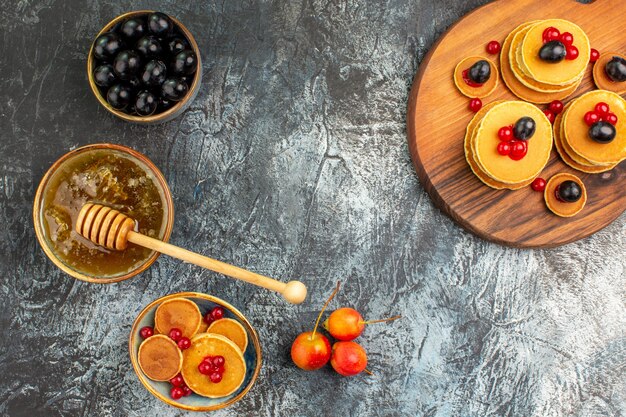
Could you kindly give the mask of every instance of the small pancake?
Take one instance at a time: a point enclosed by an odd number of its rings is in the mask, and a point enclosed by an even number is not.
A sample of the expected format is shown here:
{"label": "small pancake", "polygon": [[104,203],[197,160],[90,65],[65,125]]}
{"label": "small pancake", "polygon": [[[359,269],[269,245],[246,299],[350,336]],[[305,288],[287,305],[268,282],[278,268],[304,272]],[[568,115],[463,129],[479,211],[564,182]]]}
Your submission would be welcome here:
{"label": "small pancake", "polygon": [[228,318],[223,318],[213,322],[206,331],[208,333],[218,334],[226,337],[235,343],[240,348],[241,352],[245,352],[248,342],[248,337],[245,328],[236,320]]}
{"label": "small pancake", "polygon": [[[497,67],[490,59],[478,56],[472,56],[464,59],[457,65],[454,71],[454,81],[457,88],[462,94],[470,98],[484,98],[490,95],[497,88],[499,76]],[[466,83],[463,77],[463,72],[468,69],[477,62],[483,60],[488,61],[491,71],[490,78],[484,84],[479,87],[472,87]]]}
{"label": "small pancake", "polygon": [[167,381],[177,375],[181,370],[183,362],[183,355],[175,342],[168,337],[163,335],[154,335],[144,340],[141,344],[138,351],[138,362],[141,369],[146,376],[155,381]]}
{"label": "small pancake", "polygon": [[181,330],[184,337],[190,338],[197,333],[203,320],[198,306],[192,301],[185,298],[175,298],[165,301],[158,306],[155,313],[155,327],[159,333],[167,335],[172,328],[177,328]]}
{"label": "small pancake", "polygon": [[[559,86],[571,85],[581,79],[589,62],[591,48],[587,35],[579,26],[569,21],[561,19],[548,19],[535,24],[529,29],[522,42],[522,52],[519,64],[525,74],[537,81],[544,84]],[[574,45],[579,49],[579,57],[573,61],[565,59],[558,63],[549,63],[540,59],[539,52],[543,44],[543,32],[549,27],[556,27],[561,33],[570,32],[574,38]]]}
{"label": "small pancake", "polygon": [[[543,112],[532,104],[520,101],[508,101],[498,104],[489,110],[480,123],[471,145],[478,165],[482,171],[497,181],[509,184],[516,185],[536,178],[545,167],[550,157],[552,146],[552,125]],[[536,128],[535,134],[528,141],[528,153],[523,159],[515,161],[507,156],[502,156],[496,151],[499,143],[498,132],[501,127],[513,125],[521,118],[527,116],[535,120]]]}
{"label": "small pancake", "polygon": [[620,54],[619,53],[603,53],[593,67],[593,75],[594,81],[598,89],[611,91],[621,95],[626,93],[626,82],[614,82],[607,74],[605,68],[607,63],[613,59],[613,57],[618,57],[626,59],[626,57]]}
{"label": "small pancake", "polygon": [[[571,103],[563,121],[565,134],[563,139],[575,154],[596,165],[606,166],[619,163],[626,158],[626,101],[615,93],[603,90],[594,90],[581,96]],[[616,127],[617,135],[612,142],[604,144],[596,142],[589,137],[589,127],[584,120],[584,116],[588,111],[592,111],[600,101],[608,104],[611,112],[615,113],[618,118]]]}
{"label": "small pancake", "polygon": [[521,99],[532,103],[541,104],[546,104],[556,100],[564,100],[575,92],[582,81],[582,79],[577,83],[573,85],[568,89],[564,91],[556,93],[541,93],[531,89],[522,84],[515,76],[512,69],[512,64],[509,58],[509,54],[511,47],[512,40],[516,32],[524,28],[527,24],[522,24],[507,36],[502,46],[500,57],[500,69],[503,80],[511,92]]}
{"label": "small pancake", "polygon": [[[579,213],[584,207],[587,200],[587,196],[586,189],[583,182],[576,175],[565,173],[560,173],[553,176],[547,183],[544,193],[544,197],[547,207],[555,214],[561,217],[571,217]],[[582,196],[577,202],[571,203],[563,202],[557,199],[555,193],[558,186],[563,182],[568,180],[575,181],[581,188],[582,192]]]}
{"label": "small pancake", "polygon": [[[246,364],[242,353],[235,343],[223,336],[210,333],[203,333],[195,336],[191,339],[192,344],[190,348],[183,351],[183,365],[181,373],[186,384],[196,394],[211,398],[218,398],[227,396],[235,392],[244,381],[246,373]],[[218,383],[211,382],[208,376],[200,373],[197,367],[206,356],[219,356],[223,356],[225,360],[223,379]]]}

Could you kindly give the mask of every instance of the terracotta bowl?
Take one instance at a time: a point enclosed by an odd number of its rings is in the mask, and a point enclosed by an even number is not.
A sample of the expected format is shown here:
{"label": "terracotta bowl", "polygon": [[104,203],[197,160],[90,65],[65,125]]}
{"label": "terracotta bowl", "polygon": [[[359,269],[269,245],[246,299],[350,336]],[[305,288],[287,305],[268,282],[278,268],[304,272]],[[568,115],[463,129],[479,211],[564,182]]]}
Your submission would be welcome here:
{"label": "terracotta bowl", "polygon": [[[188,292],[183,292],[165,296],[153,301],[140,312],[133,324],[129,338],[129,353],[133,368],[143,386],[153,395],[167,404],[182,409],[194,411],[208,411],[217,410],[228,406],[238,401],[246,395],[255,383],[261,369],[262,355],[259,338],[257,333],[242,313],[228,303],[216,297],[202,293]],[[179,297],[184,297],[195,302],[203,314],[216,306],[222,306],[225,311],[225,317],[237,320],[246,329],[249,341],[248,345],[244,354],[247,370],[244,382],[233,394],[219,398],[208,398],[196,394],[176,400],[171,399],[169,395],[171,385],[167,382],[161,382],[153,381],[146,377],[140,368],[138,362],[138,352],[140,344],[143,340],[139,334],[140,329],[145,326],[154,326],[154,315],[157,307],[164,301]]]}
{"label": "terracotta bowl", "polygon": [[113,108],[102,95],[93,78],[93,71],[95,68],[95,60],[93,54],[95,40],[101,35],[109,31],[116,25],[122,21],[129,18],[154,12],[153,10],[137,10],[119,15],[104,26],[94,39],[88,55],[87,66],[88,79],[91,89],[98,101],[107,111],[124,120],[140,124],[157,124],[171,120],[179,115],[186,109],[187,109],[198,93],[202,76],[202,68],[200,51],[196,42],[192,34],[182,23],[172,16],[168,15],[173,22],[186,38],[197,57],[197,67],[192,84],[189,87],[189,91],[183,100],[180,101],[166,111],[148,116],[141,116],[128,114]]}

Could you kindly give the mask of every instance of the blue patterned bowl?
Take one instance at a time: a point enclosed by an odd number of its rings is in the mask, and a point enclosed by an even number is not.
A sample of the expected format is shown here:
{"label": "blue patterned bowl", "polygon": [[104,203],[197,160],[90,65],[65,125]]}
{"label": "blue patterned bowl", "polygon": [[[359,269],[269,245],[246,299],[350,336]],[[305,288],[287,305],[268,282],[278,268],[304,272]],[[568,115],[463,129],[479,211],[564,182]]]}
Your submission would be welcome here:
{"label": "blue patterned bowl", "polygon": [[[252,327],[248,320],[235,307],[220,299],[203,293],[183,292],[164,296],[154,301],[142,310],[133,324],[129,338],[129,353],[134,370],[142,384],[156,397],[170,405],[182,409],[194,411],[211,411],[226,407],[236,402],[245,396],[255,382],[260,371],[262,360],[261,348],[257,332]],[[249,342],[244,354],[247,370],[243,383],[238,390],[227,396],[219,398],[208,398],[196,394],[176,400],[171,399],[169,395],[171,385],[167,382],[159,382],[151,380],[145,376],[138,364],[138,350],[142,340],[138,330],[145,326],[154,326],[154,316],[156,308],[164,301],[179,297],[183,297],[195,302],[203,313],[218,305],[225,309],[225,316],[239,321],[247,331]]]}

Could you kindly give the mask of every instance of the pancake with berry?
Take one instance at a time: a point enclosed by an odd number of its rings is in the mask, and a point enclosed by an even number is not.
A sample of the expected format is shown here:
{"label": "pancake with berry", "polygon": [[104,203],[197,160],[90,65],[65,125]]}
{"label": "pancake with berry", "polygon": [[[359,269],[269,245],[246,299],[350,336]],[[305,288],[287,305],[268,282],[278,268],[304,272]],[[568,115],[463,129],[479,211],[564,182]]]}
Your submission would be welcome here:
{"label": "pancake with berry", "polygon": [[591,48],[586,33],[578,26],[570,21],[559,19],[549,19],[534,24],[528,31],[522,40],[519,65],[522,72],[538,82],[549,85],[560,86],[571,85],[580,79],[584,73],[589,61]]}
{"label": "pancake with berry", "polygon": [[531,181],[538,176],[548,162],[552,147],[552,125],[543,112],[533,105],[529,103],[518,101],[508,101],[496,105],[488,111],[480,122],[471,144],[476,163],[482,171],[494,180],[507,184],[518,185],[527,181]]}
{"label": "pancake with berry", "polygon": [[201,312],[196,304],[192,301],[185,298],[174,298],[162,302],[157,308],[155,314],[155,328],[159,333],[167,335],[171,329],[176,328],[182,330],[182,336],[190,338],[197,333],[203,321]]}
{"label": "pancake with berry", "polygon": [[593,70],[594,81],[598,89],[611,91],[621,95],[622,94],[626,93],[626,56],[612,52],[607,53],[603,53],[595,64]]}
{"label": "pancake with berry", "polygon": [[626,158],[626,101],[616,94],[612,92],[601,90],[596,90],[587,93],[572,102],[564,117],[564,135],[563,139],[571,149],[574,154],[595,165],[606,166],[619,163]]}
{"label": "pancake with berry", "polygon": [[463,59],[456,67],[454,73],[454,81],[457,88],[463,95],[472,98],[484,98],[490,95],[496,88],[498,84],[498,71],[496,66],[491,60],[477,56],[473,56]]}
{"label": "pancake with berry", "polygon": [[564,173],[560,173],[553,176],[548,182],[544,191],[544,199],[549,210],[561,217],[572,217],[582,211],[586,203],[587,199],[586,189],[581,179],[572,174]]}
{"label": "pancake with berry", "polygon": [[[204,332],[193,337],[191,347],[183,351],[183,364],[181,373],[188,387],[196,394],[211,398],[218,398],[230,395],[237,391],[244,381],[246,373],[246,364],[242,352],[236,344],[224,336]],[[215,362],[219,356],[224,359],[220,367]]]}

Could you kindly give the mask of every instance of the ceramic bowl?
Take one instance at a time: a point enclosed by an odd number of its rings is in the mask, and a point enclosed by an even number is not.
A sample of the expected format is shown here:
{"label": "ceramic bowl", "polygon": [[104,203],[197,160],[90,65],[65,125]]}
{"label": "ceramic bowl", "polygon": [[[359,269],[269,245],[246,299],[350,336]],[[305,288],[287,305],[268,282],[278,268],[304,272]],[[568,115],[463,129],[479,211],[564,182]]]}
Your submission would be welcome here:
{"label": "ceramic bowl", "polygon": [[46,232],[43,213],[44,197],[51,181],[57,172],[63,172],[66,162],[86,152],[90,152],[96,150],[101,151],[120,152],[142,167],[151,175],[161,194],[164,207],[164,218],[165,226],[160,238],[165,241],[169,241],[174,221],[174,207],[171,193],[163,175],[157,167],[144,155],[130,148],[121,145],[111,144],[92,144],[72,150],[64,155],[51,166],[42,179],[36,192],[33,208],[33,217],[36,236],[45,253],[54,264],[66,273],[77,279],[94,283],[111,283],[131,278],[147,269],[158,257],[161,253],[155,252],[142,263],[132,270],[117,275],[101,276],[92,275],[67,265],[58,255]]}
{"label": "ceramic bowl", "polygon": [[137,10],[119,15],[104,26],[94,39],[88,55],[87,66],[88,79],[91,89],[98,101],[107,111],[124,120],[140,124],[157,124],[171,120],[179,115],[189,106],[196,96],[199,89],[202,76],[202,68],[200,50],[192,34],[182,23],[172,16],[168,15],[175,25],[184,35],[197,57],[197,67],[192,84],[189,87],[189,91],[185,98],[177,103],[166,111],[148,116],[141,116],[128,114],[113,108],[102,95],[99,88],[95,83],[93,76],[93,71],[95,68],[95,60],[93,54],[95,40],[101,35],[109,31],[115,26],[126,19],[155,12],[152,10]]}
{"label": "ceramic bowl", "polygon": [[[255,383],[261,369],[262,357],[261,347],[257,333],[242,313],[228,303],[216,297],[202,293],[188,292],[183,292],[165,296],[153,301],[141,311],[133,324],[129,338],[129,352],[133,368],[140,381],[147,390],[156,397],[167,404],[182,409],[196,411],[211,411],[226,407],[238,401],[245,396]],[[140,344],[143,340],[139,334],[140,329],[145,326],[154,326],[154,315],[157,307],[164,301],[179,297],[184,297],[196,303],[203,314],[216,306],[224,307],[226,317],[239,321],[247,331],[249,342],[244,354],[247,370],[244,381],[237,391],[225,397],[217,398],[208,398],[196,394],[176,400],[171,399],[169,395],[171,385],[167,382],[159,382],[151,380],[145,376],[138,364],[138,352]]]}

